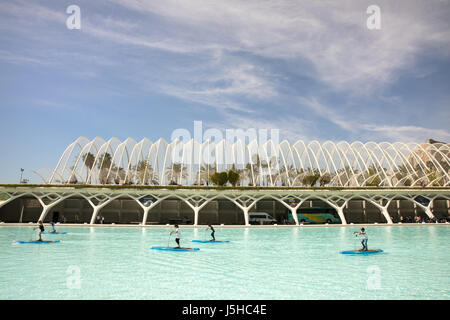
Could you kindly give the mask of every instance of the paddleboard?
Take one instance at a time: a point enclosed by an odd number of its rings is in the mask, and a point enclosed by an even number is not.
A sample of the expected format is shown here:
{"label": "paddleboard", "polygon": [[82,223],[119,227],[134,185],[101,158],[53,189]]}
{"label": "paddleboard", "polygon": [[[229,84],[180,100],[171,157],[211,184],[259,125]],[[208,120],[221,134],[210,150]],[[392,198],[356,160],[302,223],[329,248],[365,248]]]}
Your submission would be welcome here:
{"label": "paddleboard", "polygon": [[151,249],[155,250],[168,251],[176,251],[180,252],[191,251],[197,251],[201,249],[197,248],[188,248],[180,247],[182,248],[172,247],[152,247]]}
{"label": "paddleboard", "polygon": [[222,241],[214,240],[216,241],[204,240],[192,240],[192,242],[203,243],[228,243],[231,241]]}
{"label": "paddleboard", "polygon": [[25,241],[17,240],[14,242],[24,244],[42,244],[53,243],[57,243],[61,241],[59,240],[52,240],[54,241],[50,240],[36,241]]}
{"label": "paddleboard", "polygon": [[375,254],[383,252],[384,251],[380,249],[377,249],[373,250],[369,250],[365,251],[355,250],[341,251],[341,254],[348,254],[353,255],[360,254],[364,255]]}
{"label": "paddleboard", "polygon": [[44,232],[41,234],[67,234],[67,232]]}

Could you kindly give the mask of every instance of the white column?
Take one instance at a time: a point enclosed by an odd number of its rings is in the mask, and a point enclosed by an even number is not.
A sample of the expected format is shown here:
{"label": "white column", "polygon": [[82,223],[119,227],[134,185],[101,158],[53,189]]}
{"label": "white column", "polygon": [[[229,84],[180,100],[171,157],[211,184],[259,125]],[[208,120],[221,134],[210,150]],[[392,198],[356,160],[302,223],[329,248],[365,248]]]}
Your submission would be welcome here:
{"label": "white column", "polygon": [[434,219],[434,216],[432,212],[431,211],[430,205],[426,207],[425,208],[425,212],[428,216],[428,217],[432,219],[433,217]]}
{"label": "white column", "polygon": [[20,216],[19,221],[19,223],[22,223],[24,208],[24,204],[22,203]]}
{"label": "white column", "polygon": [[95,220],[97,216],[99,211],[102,208],[99,206],[94,206],[93,209],[94,209],[93,212],[90,223],[91,225],[94,224],[95,224]]}
{"label": "white column", "polygon": [[41,198],[38,198],[38,199],[41,204],[43,208],[43,210],[40,216],[39,220],[40,220],[43,222],[46,216],[50,210],[52,208],[59,203],[69,197],[67,196],[65,196],[61,198],[48,205],[45,205]]}
{"label": "white column", "polygon": [[39,218],[39,220],[43,222],[47,214],[50,210],[52,206],[43,205],[43,210]]}
{"label": "white column", "polygon": [[347,225],[347,224],[343,211],[343,207],[338,207],[337,205],[336,209],[339,216],[341,220],[341,222],[343,225]]}
{"label": "white column", "polygon": [[144,212],[143,216],[142,225],[145,225],[147,221],[148,214],[151,208],[151,206],[147,207],[145,207],[143,208]]}
{"label": "white column", "polygon": [[194,226],[197,226],[198,224],[198,217],[200,208],[196,206],[194,208],[193,206],[194,214]]}
{"label": "white column", "polygon": [[384,216],[388,224],[392,224],[393,223],[391,218],[387,209],[387,206],[383,206],[385,207],[380,207],[381,212]]}
{"label": "white column", "polygon": [[245,222],[246,227],[247,226],[251,225],[249,223],[249,207],[242,207],[241,209],[243,210]]}
{"label": "white column", "polygon": [[434,216],[432,212],[431,211],[431,205],[434,200],[435,197],[434,197],[430,199],[426,197],[429,201],[430,200],[429,204],[426,206],[418,202],[413,199],[411,199],[407,197],[404,196],[402,197],[410,201],[411,201],[417,206],[423,209],[427,215],[430,219],[434,218]]}
{"label": "white column", "polygon": [[99,205],[94,205],[94,203],[89,199],[87,199],[93,209],[94,209],[93,212],[90,223],[91,225],[95,224],[95,220],[100,210],[112,201],[120,197],[120,195],[117,195],[113,197],[108,199]]}
{"label": "white column", "polygon": [[297,213],[297,207],[291,207],[290,210],[296,225],[300,225],[299,224]]}

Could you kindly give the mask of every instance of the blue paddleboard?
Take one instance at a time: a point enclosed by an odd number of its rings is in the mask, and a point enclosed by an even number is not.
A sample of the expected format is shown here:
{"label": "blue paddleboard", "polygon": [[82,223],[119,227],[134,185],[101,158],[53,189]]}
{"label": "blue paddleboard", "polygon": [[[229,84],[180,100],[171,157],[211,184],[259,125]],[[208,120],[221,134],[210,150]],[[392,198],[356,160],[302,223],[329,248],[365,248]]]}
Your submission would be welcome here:
{"label": "blue paddleboard", "polygon": [[67,232],[44,232],[41,234],[67,234]]}
{"label": "blue paddleboard", "polygon": [[169,247],[152,247],[151,249],[155,250],[166,251],[176,251],[180,252],[193,251],[197,251],[201,249],[197,248],[183,248]]}
{"label": "blue paddleboard", "polygon": [[369,250],[365,251],[355,250],[341,251],[341,254],[345,254],[354,255],[359,254],[366,255],[375,254],[383,252],[384,251],[380,249],[377,249],[373,250]]}
{"label": "blue paddleboard", "polygon": [[192,240],[192,242],[203,243],[228,243],[231,241],[222,241],[214,240],[216,241],[204,240]]}
{"label": "blue paddleboard", "polygon": [[31,244],[29,243],[36,244],[41,244],[56,243],[60,242],[60,240],[56,240],[52,241],[53,240],[34,241],[25,241],[17,240],[14,242],[24,244]]}

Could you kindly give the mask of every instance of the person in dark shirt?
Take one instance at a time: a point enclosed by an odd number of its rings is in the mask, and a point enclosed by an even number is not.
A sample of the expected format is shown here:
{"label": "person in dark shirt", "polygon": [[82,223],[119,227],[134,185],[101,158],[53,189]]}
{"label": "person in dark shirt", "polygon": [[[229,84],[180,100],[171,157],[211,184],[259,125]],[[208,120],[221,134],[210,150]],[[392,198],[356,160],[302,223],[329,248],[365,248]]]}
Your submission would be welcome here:
{"label": "person in dark shirt", "polygon": [[215,235],[214,237],[215,231],[215,229],[211,226],[213,225],[208,225],[208,229],[210,229],[212,231],[211,234],[212,239],[209,241],[215,241]]}
{"label": "person in dark shirt", "polygon": [[38,227],[40,230],[39,236],[39,240],[37,241],[42,241],[42,232],[46,231],[45,230],[43,223],[40,219],[38,222]]}

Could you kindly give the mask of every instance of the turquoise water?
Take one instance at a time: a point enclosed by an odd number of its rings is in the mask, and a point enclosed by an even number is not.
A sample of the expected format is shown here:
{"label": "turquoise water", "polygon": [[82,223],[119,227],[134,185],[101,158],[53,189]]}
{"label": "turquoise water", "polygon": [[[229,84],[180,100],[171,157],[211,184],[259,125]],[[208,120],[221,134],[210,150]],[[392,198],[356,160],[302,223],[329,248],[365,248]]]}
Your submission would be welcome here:
{"label": "turquoise water", "polygon": [[232,241],[224,244],[191,243],[193,239],[207,239],[204,229],[183,228],[182,246],[199,247],[200,252],[176,252],[149,250],[153,246],[167,246],[170,229],[130,228],[58,227],[58,231],[68,231],[67,235],[45,235],[44,239],[60,239],[60,244],[13,244],[11,240],[30,240],[33,234],[32,227],[0,227],[0,299],[232,299],[450,299],[450,228],[445,226],[427,226],[366,227],[369,238],[369,249],[382,248],[386,253],[364,256],[343,256],[339,251],[359,248],[359,239],[351,234],[359,227],[263,228],[216,229],[216,239]]}

